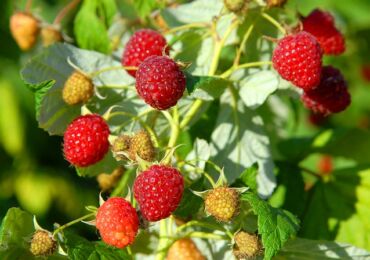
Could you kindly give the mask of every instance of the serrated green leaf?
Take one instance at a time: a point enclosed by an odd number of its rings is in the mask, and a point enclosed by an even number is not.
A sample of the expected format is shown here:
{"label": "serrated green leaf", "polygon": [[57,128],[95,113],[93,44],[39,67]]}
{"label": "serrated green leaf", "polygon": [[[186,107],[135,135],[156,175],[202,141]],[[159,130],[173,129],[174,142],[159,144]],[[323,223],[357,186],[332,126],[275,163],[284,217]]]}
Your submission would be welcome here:
{"label": "serrated green leaf", "polygon": [[279,84],[279,78],[275,72],[271,71],[263,70],[250,75],[244,79],[240,81],[240,87],[239,94],[245,105],[250,108],[254,109],[258,107],[264,103],[269,96],[278,88]]}
{"label": "serrated green leaf", "polygon": [[271,156],[269,139],[265,132],[262,118],[256,112],[245,107],[240,100],[235,101],[228,90],[221,97],[220,111],[218,117],[217,122],[211,137],[212,156],[211,159],[216,162],[225,169],[225,174],[229,182],[232,183],[238,178],[241,171],[257,162],[259,167],[259,172],[257,176],[258,191],[261,196],[270,196],[276,185],[276,182],[273,170],[274,166]]}
{"label": "serrated green leaf", "polygon": [[300,238],[296,238],[296,239],[288,241],[281,251],[280,251],[279,255],[275,257],[278,260],[297,260],[326,259],[350,259],[354,260],[369,259],[370,257],[370,253],[367,251],[353,246],[349,244],[329,241],[316,240],[312,240]]}
{"label": "serrated green leaf", "polygon": [[222,78],[207,76],[198,76],[192,75],[188,73],[185,73],[186,77],[186,87],[189,94],[192,97],[204,100],[212,100],[220,97],[227,87],[228,84],[232,84],[229,81]]}
{"label": "serrated green leaf", "polygon": [[[120,63],[105,55],[92,51],[82,50],[67,44],[55,44],[46,49],[29,61],[25,66],[21,72],[23,79],[29,88],[36,93],[37,119],[40,127],[47,131],[52,135],[62,135],[70,122],[80,114],[80,105],[70,106],[66,105],[62,98],[62,90],[65,82],[71,74],[74,69],[67,63],[67,57],[85,73],[92,73],[104,68],[121,65]],[[102,73],[92,79],[95,86],[125,85],[129,85],[134,81],[124,70],[115,70]],[[119,100],[125,96],[122,93]]]}
{"label": "serrated green leaf", "polygon": [[115,160],[111,151],[109,151],[102,160],[98,162],[91,166],[85,167],[76,167],[76,171],[79,176],[84,177],[93,177],[99,174],[104,173],[110,173],[119,166],[119,163]]}
{"label": "serrated green leaf", "polygon": [[103,17],[107,26],[108,27],[112,25],[113,21],[114,18],[118,11],[116,1],[114,0],[100,0],[99,6],[102,13],[102,17]]}
{"label": "serrated green leaf", "polygon": [[102,242],[92,242],[69,231],[64,233],[66,250],[68,255],[69,259],[74,260],[88,259],[91,260],[127,260],[131,259],[126,250],[113,247],[106,244]]}
{"label": "serrated green leaf", "polygon": [[237,183],[241,183],[240,182],[245,186],[249,187],[253,192],[257,192],[258,185],[257,182],[258,166],[258,165],[259,164],[255,163],[250,167],[249,167],[243,171],[240,175],[240,176],[236,181]]}
{"label": "serrated green leaf", "polygon": [[248,202],[254,212],[258,218],[258,233],[262,236],[262,241],[265,251],[264,255],[264,259],[270,259],[279,252],[279,251],[289,239],[295,236],[299,228],[299,220],[293,215],[289,212],[281,209],[271,207],[267,202],[261,199],[256,195],[250,192],[242,194],[241,200]]}
{"label": "serrated green leaf", "polygon": [[108,35],[107,26],[103,20],[101,20],[97,13],[99,6],[99,0],[87,0],[89,1],[84,1],[80,9],[75,18],[74,25],[74,31],[77,42],[80,47],[86,49],[99,51],[103,53],[108,53],[110,50],[110,43]]}
{"label": "serrated green leaf", "polygon": [[310,192],[310,200],[307,206],[305,216],[302,222],[301,236],[312,239],[336,240],[346,242],[365,249],[370,249],[370,211],[369,207],[370,199],[370,165],[364,165],[362,166],[352,167],[333,171],[330,180],[324,182],[318,181]]}

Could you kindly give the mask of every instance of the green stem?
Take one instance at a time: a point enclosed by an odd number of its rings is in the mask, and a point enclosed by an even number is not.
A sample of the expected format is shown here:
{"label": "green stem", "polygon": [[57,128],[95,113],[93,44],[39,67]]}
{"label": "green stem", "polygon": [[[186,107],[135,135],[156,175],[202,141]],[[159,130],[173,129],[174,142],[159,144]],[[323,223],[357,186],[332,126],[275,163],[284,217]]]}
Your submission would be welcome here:
{"label": "green stem", "polygon": [[130,178],[130,175],[132,170],[129,170],[125,172],[124,173],[120,180],[118,184],[115,188],[110,195],[110,197],[114,197],[122,195],[122,194],[124,190],[127,186],[128,182]]}
{"label": "green stem", "polygon": [[167,245],[167,243],[169,239],[167,237],[167,230],[166,219],[164,219],[160,221],[160,235],[157,248],[156,260],[161,260],[165,259],[166,252],[163,250]]}
{"label": "green stem", "polygon": [[[163,111],[163,114],[169,122],[171,127],[171,134],[167,147],[169,149],[175,148],[177,140],[180,132],[179,123],[179,119],[178,108],[176,105],[173,110],[173,116],[171,116],[169,112],[165,111]],[[171,160],[171,152],[169,152],[165,157],[162,162],[165,164],[169,164]]]}
{"label": "green stem", "polygon": [[196,226],[205,228],[215,231],[213,230],[225,231],[224,229],[218,226],[212,224],[200,222],[201,221],[192,220],[194,221],[190,221],[183,225],[177,228],[176,233],[178,234],[185,229],[189,227]]}
{"label": "green stem", "polygon": [[58,233],[66,228],[71,226],[81,221],[94,216],[97,214],[95,213],[92,213],[88,214],[72,221],[63,225],[56,229],[53,233],[53,237],[55,237],[57,233]]}
{"label": "green stem", "polygon": [[187,233],[187,237],[200,238],[208,239],[221,240],[228,240],[228,238],[222,235],[212,234],[213,233],[196,232],[192,232],[188,234]]}
{"label": "green stem", "polygon": [[171,34],[180,31],[192,28],[202,28],[208,26],[210,26],[206,23],[191,23],[189,24],[188,24],[172,28],[168,30],[163,32],[165,34]]}
{"label": "green stem", "polygon": [[239,65],[241,54],[245,45],[251,34],[254,28],[254,24],[250,25],[247,31],[243,37],[242,41],[238,49],[236,56],[234,60],[233,67],[237,67]]}
{"label": "green stem", "polygon": [[277,21],[271,16],[266,13],[262,13],[262,17],[268,21],[273,25],[284,35],[288,34],[287,33],[286,30],[282,27],[280,23]]}
{"label": "green stem", "polygon": [[105,72],[117,70],[137,70],[137,67],[133,66],[114,66],[110,67],[104,68],[100,70],[94,72],[89,75],[91,78],[96,77],[96,76]]}
{"label": "green stem", "polygon": [[235,67],[235,66],[232,67],[226,71],[222,74],[219,76],[223,78],[228,78],[233,72],[239,69],[254,67],[256,67],[266,65],[270,65],[273,63],[270,61],[259,61],[255,62],[251,62],[242,64]]}
{"label": "green stem", "polygon": [[134,86],[132,85],[119,85],[113,86],[115,85],[111,85],[107,86],[99,86],[98,88],[116,89],[123,89],[132,90],[136,90]]}

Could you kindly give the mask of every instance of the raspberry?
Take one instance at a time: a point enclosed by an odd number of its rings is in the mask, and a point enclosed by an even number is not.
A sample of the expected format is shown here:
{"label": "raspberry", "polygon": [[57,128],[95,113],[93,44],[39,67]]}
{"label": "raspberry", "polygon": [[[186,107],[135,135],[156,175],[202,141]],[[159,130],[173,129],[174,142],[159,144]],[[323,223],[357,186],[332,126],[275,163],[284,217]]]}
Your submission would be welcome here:
{"label": "raspberry", "polygon": [[261,242],[258,236],[253,234],[249,234],[249,233],[243,231],[239,231],[234,237],[235,244],[234,247],[233,252],[236,258],[239,259],[253,259],[257,256],[261,255],[263,252],[263,250]]}
{"label": "raspberry", "polygon": [[304,92],[301,98],[306,107],[317,113],[320,113],[324,115],[328,115],[332,113],[337,113],[342,111],[348,107],[351,102],[351,98],[349,93],[347,89],[347,85],[340,71],[330,66],[325,66],[322,71],[322,76],[320,84],[314,89]]}
{"label": "raspberry", "polygon": [[164,56],[151,56],[141,63],[136,74],[136,88],[139,95],[143,98],[146,103],[159,110],[164,110],[176,105],[177,101],[182,97],[185,87],[186,82],[184,73],[183,73],[175,62],[169,58]]}
{"label": "raspberry", "polygon": [[237,13],[237,14],[242,12],[246,10],[247,6],[247,1],[243,0],[224,0],[224,4],[227,9],[232,12]]}
{"label": "raspberry", "polygon": [[113,189],[116,185],[120,179],[123,174],[124,169],[121,167],[117,167],[111,174],[103,173],[99,174],[97,177],[97,181],[101,190],[104,191],[109,191]]}
{"label": "raspberry", "polygon": [[122,198],[118,197],[111,197],[98,209],[96,217],[96,226],[101,236],[103,241],[108,244],[118,248],[123,248],[133,243],[137,234],[139,226],[139,220],[136,211],[129,202]]}
{"label": "raspberry", "polygon": [[215,217],[217,221],[227,222],[231,220],[235,216],[238,214],[240,200],[239,202],[239,196],[238,192],[234,189],[226,187],[219,187],[212,190],[206,195],[205,200],[205,208],[206,212]]}
{"label": "raspberry", "polygon": [[195,244],[191,239],[187,238],[182,238],[173,243],[169,249],[168,252],[166,260],[204,260],[206,259],[202,254]]}
{"label": "raspberry", "polygon": [[44,48],[45,47],[46,47],[53,44],[57,42],[61,42],[63,39],[63,37],[59,29],[52,25],[47,25],[41,29],[41,36]]}
{"label": "raspberry", "polygon": [[[133,66],[137,67],[148,57],[154,55],[161,56],[164,52],[167,56],[169,53],[169,49],[167,45],[166,39],[159,33],[153,30],[149,29],[143,29],[134,33],[130,39],[127,43],[123,54],[122,61],[121,60],[123,66]],[[135,78],[136,70],[130,70],[127,72]]]}
{"label": "raspberry", "polygon": [[320,46],[316,39],[310,34],[306,32],[300,32],[294,35],[290,35],[283,38],[279,41],[273,53],[272,61],[274,67],[283,78],[291,82],[295,85],[306,90],[314,88],[319,84],[320,80],[322,65],[322,51]]}
{"label": "raspberry", "polygon": [[134,183],[134,196],[138,203],[143,217],[149,221],[157,221],[168,217],[178,206],[182,197],[184,186],[184,181],[180,172],[176,169],[168,166],[160,165],[153,165],[147,170],[141,173],[136,179]]}
{"label": "raspberry", "polygon": [[33,255],[38,256],[47,256],[51,255],[56,251],[57,247],[57,243],[55,239],[53,237],[51,233],[43,230],[37,230],[34,234],[31,241],[30,250]]}
{"label": "raspberry", "polygon": [[326,12],[317,9],[312,12],[306,17],[302,19],[303,30],[312,34],[317,40],[320,44],[325,54],[332,55],[337,55],[343,53],[345,50],[345,40],[343,36],[339,30],[335,27],[334,18],[330,13]]}
{"label": "raspberry", "polygon": [[116,140],[115,140],[113,144],[112,151],[114,156],[118,161],[127,159],[125,155],[119,153],[125,152],[129,149],[131,141],[131,137],[127,135],[123,134],[123,135],[118,136]]}
{"label": "raspberry", "polygon": [[25,51],[30,49],[36,44],[37,38],[39,31],[39,21],[29,13],[21,12],[16,12],[11,16],[10,21],[10,30],[13,37],[17,43],[20,48]]}
{"label": "raspberry", "polygon": [[361,71],[362,77],[365,81],[370,82],[370,64],[364,64],[366,65],[362,65]]}
{"label": "raspberry", "polygon": [[63,89],[62,96],[64,101],[69,105],[74,105],[87,102],[93,95],[94,93],[94,86],[90,78],[77,71],[74,71],[69,77],[65,83]]}
{"label": "raspberry", "polygon": [[150,136],[146,131],[142,130],[142,131],[137,132],[131,139],[129,150],[129,155],[131,159],[132,160],[136,161],[136,156],[138,156],[143,159],[150,162],[154,161],[155,153],[154,147]]}
{"label": "raspberry", "polygon": [[101,116],[95,114],[91,115],[80,116],[74,120],[72,122],[67,128],[64,135],[64,155],[67,161],[68,161],[73,165],[80,167],[85,167],[93,164],[103,159],[109,148],[109,144],[108,137],[110,133],[108,125]]}

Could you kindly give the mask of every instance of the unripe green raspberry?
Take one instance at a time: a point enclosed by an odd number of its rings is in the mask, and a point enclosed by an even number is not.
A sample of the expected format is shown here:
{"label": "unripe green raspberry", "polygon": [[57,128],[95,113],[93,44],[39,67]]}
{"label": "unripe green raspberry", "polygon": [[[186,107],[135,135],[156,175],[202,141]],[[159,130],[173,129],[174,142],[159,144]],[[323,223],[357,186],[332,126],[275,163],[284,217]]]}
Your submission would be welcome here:
{"label": "unripe green raspberry", "polygon": [[247,0],[224,0],[224,3],[227,9],[230,11],[238,14],[246,10],[247,4]]}
{"label": "unripe green raspberry", "polygon": [[47,256],[51,255],[55,252],[57,248],[57,243],[55,239],[53,238],[51,233],[43,230],[37,230],[34,234],[31,241],[30,250],[33,255],[38,256]]}
{"label": "unripe green raspberry", "polygon": [[48,26],[44,26],[41,30],[41,35],[43,46],[46,47],[55,43],[63,41],[63,37],[62,34],[58,28],[52,25],[46,25]]}
{"label": "unripe green raspberry", "polygon": [[90,78],[89,78],[78,71],[74,71],[70,76],[65,83],[63,90],[62,97],[63,95],[63,100],[69,105],[75,105],[81,103],[85,103],[93,96],[94,92],[94,86]]}
{"label": "unripe green raspberry", "polygon": [[123,135],[118,136],[116,140],[114,142],[112,147],[112,151],[114,156],[118,161],[127,159],[125,155],[119,153],[126,152],[127,152],[130,146],[131,141],[131,137],[127,135],[123,134]]}
{"label": "unripe green raspberry", "polygon": [[262,254],[263,252],[263,248],[260,240],[258,236],[254,234],[250,234],[246,232],[242,231],[239,231],[234,237],[235,244],[234,246],[233,253],[237,259],[253,259],[257,256]]}
{"label": "unripe green raspberry", "polygon": [[239,193],[234,189],[226,187],[219,187],[212,190],[206,195],[205,200],[205,211],[217,219],[216,220],[223,222],[227,222],[231,220],[235,216],[239,213]]}
{"label": "unripe green raspberry", "polygon": [[131,139],[129,151],[129,156],[131,160],[136,161],[136,156],[138,156],[143,159],[150,162],[154,161],[155,157],[155,150],[150,136],[146,131],[142,130],[138,132],[131,138]]}

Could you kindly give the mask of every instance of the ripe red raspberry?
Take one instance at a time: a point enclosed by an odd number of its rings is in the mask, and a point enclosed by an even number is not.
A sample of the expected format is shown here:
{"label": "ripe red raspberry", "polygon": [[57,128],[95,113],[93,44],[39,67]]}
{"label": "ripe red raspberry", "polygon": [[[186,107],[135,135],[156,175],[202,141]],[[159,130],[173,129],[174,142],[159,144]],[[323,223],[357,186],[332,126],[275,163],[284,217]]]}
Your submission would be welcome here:
{"label": "ripe red raspberry", "polygon": [[325,54],[332,55],[337,55],[343,53],[345,50],[345,40],[343,36],[339,30],[335,27],[334,18],[330,13],[326,12],[316,9],[307,16],[302,21],[303,26],[303,30],[312,34],[317,39],[321,46]]}
{"label": "ripe red raspberry", "polygon": [[182,197],[184,186],[184,181],[180,172],[176,169],[168,166],[160,165],[153,165],[147,170],[141,173],[136,179],[134,183],[134,196],[138,203],[143,217],[149,221],[157,221],[168,217],[178,206]]}
{"label": "ripe red raspberry", "polygon": [[291,82],[295,85],[305,90],[311,89],[317,86],[320,81],[322,66],[322,50],[316,39],[310,34],[306,32],[300,32],[296,34],[287,36],[279,41],[273,53],[272,61],[274,67],[283,78]]}
{"label": "ripe red raspberry", "polygon": [[317,113],[320,113],[324,115],[328,115],[332,113],[337,113],[342,111],[349,106],[351,102],[351,98],[347,88],[347,84],[339,70],[336,69],[330,66],[325,66],[322,71],[322,78],[320,84],[314,89],[304,92],[301,98],[306,107]]}
{"label": "ripe red raspberry", "polygon": [[73,165],[80,167],[85,167],[94,164],[102,159],[108,151],[109,145],[108,137],[110,133],[108,125],[101,116],[95,114],[91,115],[80,116],[74,120],[72,122],[67,128],[64,134],[64,155],[67,161],[68,161]]}
{"label": "ripe red raspberry", "polygon": [[[169,53],[169,49],[165,38],[161,34],[156,31],[149,29],[143,29],[134,33],[130,39],[127,43],[123,54],[122,61],[121,60],[123,66],[138,66],[148,57],[155,55],[161,56],[164,52],[167,56]],[[131,70],[127,72],[135,78],[136,70]]]}
{"label": "ripe red raspberry", "polygon": [[136,74],[136,88],[139,95],[143,98],[146,103],[155,108],[160,110],[164,110],[176,105],[177,101],[181,98],[185,89],[186,80],[184,74],[173,60],[164,56],[151,56],[141,63]]}
{"label": "ripe red raspberry", "polygon": [[131,205],[131,204],[124,199],[119,197],[112,197],[107,200],[98,210],[96,217],[96,226],[101,236],[103,241],[108,244],[118,248],[122,248],[133,243],[137,234],[139,226],[139,219],[135,209]]}

